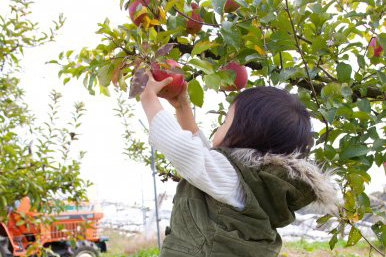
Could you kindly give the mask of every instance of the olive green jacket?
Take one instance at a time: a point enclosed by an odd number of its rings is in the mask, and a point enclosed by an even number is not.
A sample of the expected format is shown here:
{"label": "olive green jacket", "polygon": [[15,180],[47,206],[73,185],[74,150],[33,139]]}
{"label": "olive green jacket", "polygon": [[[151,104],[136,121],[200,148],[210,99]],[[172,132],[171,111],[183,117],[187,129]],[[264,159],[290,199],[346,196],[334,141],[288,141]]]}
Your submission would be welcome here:
{"label": "olive green jacket", "polygon": [[159,257],[186,257],[190,256],[209,257],[263,257],[278,256],[282,243],[281,238],[276,229],[292,223],[295,219],[295,211],[313,202],[317,203],[331,213],[335,210],[336,192],[329,182],[329,178],[321,173],[317,166],[303,159],[299,159],[299,155],[294,154],[289,156],[275,155],[269,155],[261,156],[252,150],[242,149],[217,148],[216,150],[224,154],[233,166],[238,174],[246,195],[245,207],[241,210],[218,201],[190,184],[185,180],[179,181],[176,194],[173,200],[174,206],[172,211],[170,227],[165,230],[166,235]]}

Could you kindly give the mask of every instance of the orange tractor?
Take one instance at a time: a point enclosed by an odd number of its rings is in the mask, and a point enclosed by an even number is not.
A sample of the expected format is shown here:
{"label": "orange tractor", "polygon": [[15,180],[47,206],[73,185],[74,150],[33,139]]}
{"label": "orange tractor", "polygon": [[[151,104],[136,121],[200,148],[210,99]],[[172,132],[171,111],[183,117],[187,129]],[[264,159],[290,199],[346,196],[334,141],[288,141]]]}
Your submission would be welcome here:
{"label": "orange tractor", "polygon": [[47,224],[30,221],[41,219],[42,214],[31,210],[30,202],[29,198],[24,198],[18,203],[16,211],[9,211],[7,223],[0,223],[0,257],[28,256],[37,254],[40,246],[51,249],[52,255],[59,255],[62,257],[95,257],[99,256],[99,252],[106,252],[107,249],[106,244],[107,238],[99,235],[99,223],[104,214],[93,209],[94,205],[87,203],[83,203],[77,206],[71,204],[65,205],[65,212],[43,215],[53,218],[54,222]]}

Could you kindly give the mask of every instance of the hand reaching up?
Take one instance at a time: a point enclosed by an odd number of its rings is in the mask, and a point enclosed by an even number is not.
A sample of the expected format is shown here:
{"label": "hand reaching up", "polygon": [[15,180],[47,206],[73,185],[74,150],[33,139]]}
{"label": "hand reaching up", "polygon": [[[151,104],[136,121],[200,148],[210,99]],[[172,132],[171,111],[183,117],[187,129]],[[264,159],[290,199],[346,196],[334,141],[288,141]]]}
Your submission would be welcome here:
{"label": "hand reaching up", "polygon": [[167,99],[170,104],[176,109],[179,109],[185,106],[189,106],[188,86],[188,82],[184,82],[182,88],[181,93],[178,95],[176,97]]}

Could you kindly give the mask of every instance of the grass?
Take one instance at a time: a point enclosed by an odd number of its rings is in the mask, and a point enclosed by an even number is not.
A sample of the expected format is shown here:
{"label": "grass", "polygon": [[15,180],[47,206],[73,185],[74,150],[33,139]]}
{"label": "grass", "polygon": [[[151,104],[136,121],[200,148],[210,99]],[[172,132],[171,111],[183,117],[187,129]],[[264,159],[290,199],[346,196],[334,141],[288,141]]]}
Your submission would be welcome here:
{"label": "grass", "polygon": [[[363,240],[359,241],[355,246],[349,247],[345,247],[346,243],[342,240],[338,241],[333,251],[330,248],[328,242],[308,242],[304,240],[298,240],[300,241],[288,242],[284,242],[283,247],[279,256],[280,257],[363,257],[367,256],[372,257],[376,257],[381,256],[373,250],[370,253],[370,246]],[[124,236],[113,230],[105,230],[103,234],[109,237],[109,241],[107,243],[108,252],[101,254],[101,257],[157,257],[158,255],[157,243],[156,238],[145,239],[144,235],[138,235],[131,237]],[[379,245],[376,246],[380,249]]]}
{"label": "grass", "polygon": [[334,250],[330,250],[329,242],[308,242],[304,240],[298,240],[300,241],[288,242],[284,242],[280,257],[330,257],[361,257],[368,256],[372,257],[381,256],[373,250],[370,251],[369,245],[363,240],[359,241],[355,246],[345,247],[346,243],[344,240],[339,240],[335,246]]}

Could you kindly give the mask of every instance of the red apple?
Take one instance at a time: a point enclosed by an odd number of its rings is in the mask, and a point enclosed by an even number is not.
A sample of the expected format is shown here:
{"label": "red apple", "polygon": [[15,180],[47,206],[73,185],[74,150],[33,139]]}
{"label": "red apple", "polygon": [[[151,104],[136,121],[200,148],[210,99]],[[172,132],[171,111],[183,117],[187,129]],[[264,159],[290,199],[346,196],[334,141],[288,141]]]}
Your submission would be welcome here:
{"label": "red apple", "polygon": [[[184,75],[180,74],[174,72],[168,68],[161,68],[161,66],[157,63],[152,63],[151,67],[151,71],[153,76],[156,81],[161,81],[169,77],[173,77],[173,81],[163,88],[158,94],[158,96],[164,98],[168,99],[173,98],[180,94],[182,90],[184,81]],[[178,63],[176,61],[172,60],[166,60],[166,62],[165,62],[171,69],[180,67]]]}
{"label": "red apple", "polygon": [[380,55],[380,53],[383,49],[381,45],[379,43],[377,38],[375,37],[373,37],[370,42],[369,45],[370,48],[371,46],[374,50],[373,58],[374,57],[379,57]]}
{"label": "red apple", "polygon": [[[187,33],[191,34],[195,34],[199,32],[201,30],[202,26],[202,24],[189,19],[186,21],[186,25],[187,29],[186,28]],[[200,9],[199,5],[195,3],[191,3],[192,10],[192,14],[190,17],[195,20],[202,22],[202,20],[200,16]]]}
{"label": "red apple", "polygon": [[224,12],[227,13],[233,12],[237,10],[240,6],[238,3],[232,0],[227,0],[224,7]]}
{"label": "red apple", "polygon": [[232,61],[228,63],[228,64],[221,68],[221,70],[231,70],[235,71],[236,75],[234,82],[234,85],[221,86],[221,89],[227,91],[237,91],[245,87],[248,81],[248,74],[245,66],[241,65],[234,61]]}
{"label": "red apple", "polygon": [[[145,13],[141,14],[137,17],[135,17],[137,12],[138,5],[140,5],[141,4],[144,8],[145,6],[145,2],[142,0],[135,0],[134,2],[129,5],[128,10],[129,8],[129,13],[130,17],[133,22],[137,27],[140,26],[140,25],[147,14]],[[149,3],[149,0],[146,0],[146,4]]]}

